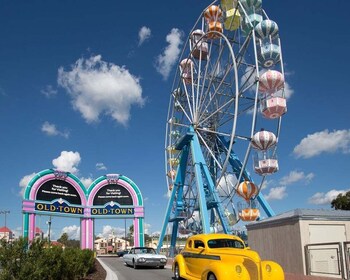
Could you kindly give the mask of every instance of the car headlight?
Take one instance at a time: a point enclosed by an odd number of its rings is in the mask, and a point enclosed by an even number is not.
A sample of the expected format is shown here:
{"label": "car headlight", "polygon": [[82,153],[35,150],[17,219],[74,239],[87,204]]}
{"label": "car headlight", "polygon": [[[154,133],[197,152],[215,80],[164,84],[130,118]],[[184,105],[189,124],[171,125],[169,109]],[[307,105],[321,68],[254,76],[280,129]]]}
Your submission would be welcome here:
{"label": "car headlight", "polygon": [[236,273],[241,274],[242,272],[242,267],[240,265],[236,265],[235,268]]}
{"label": "car headlight", "polygon": [[269,274],[272,270],[271,266],[268,264],[267,264],[265,268],[268,273],[269,271]]}
{"label": "car headlight", "polygon": [[139,257],[138,262],[145,262],[147,260],[144,258],[140,258]]}
{"label": "car headlight", "polygon": [[161,257],[160,262],[165,263],[167,262],[167,259],[163,258],[162,259]]}

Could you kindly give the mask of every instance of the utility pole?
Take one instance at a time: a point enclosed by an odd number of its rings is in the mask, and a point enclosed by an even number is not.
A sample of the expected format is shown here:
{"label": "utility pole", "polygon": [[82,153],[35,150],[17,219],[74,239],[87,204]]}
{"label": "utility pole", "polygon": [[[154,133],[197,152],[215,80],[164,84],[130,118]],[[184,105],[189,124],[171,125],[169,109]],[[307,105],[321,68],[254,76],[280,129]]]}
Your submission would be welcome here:
{"label": "utility pole", "polygon": [[52,218],[53,217],[49,216],[49,221],[47,221],[48,227],[48,242],[50,248],[50,244],[51,232],[51,224]]}
{"label": "utility pole", "polygon": [[7,219],[7,214],[11,213],[10,212],[9,210],[2,210],[1,212],[0,210],[0,214],[4,214],[5,218],[5,227],[7,227],[7,222],[6,224],[7,220],[6,217]]}
{"label": "utility pole", "polygon": [[125,249],[124,247],[125,251],[127,249],[126,236],[126,219],[124,219],[124,223],[125,231],[124,238],[125,242],[124,240]]}

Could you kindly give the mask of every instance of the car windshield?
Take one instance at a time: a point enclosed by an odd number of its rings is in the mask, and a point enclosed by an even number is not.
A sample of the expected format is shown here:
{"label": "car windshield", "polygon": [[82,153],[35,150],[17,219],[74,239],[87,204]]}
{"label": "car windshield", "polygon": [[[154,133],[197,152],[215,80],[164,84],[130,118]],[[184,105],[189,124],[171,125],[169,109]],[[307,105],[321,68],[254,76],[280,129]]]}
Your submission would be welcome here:
{"label": "car windshield", "polygon": [[155,250],[152,248],[135,248],[135,254],[156,254]]}
{"label": "car windshield", "polygon": [[241,241],[232,239],[213,239],[208,241],[208,247],[211,248],[237,248],[242,249],[244,248],[244,244]]}

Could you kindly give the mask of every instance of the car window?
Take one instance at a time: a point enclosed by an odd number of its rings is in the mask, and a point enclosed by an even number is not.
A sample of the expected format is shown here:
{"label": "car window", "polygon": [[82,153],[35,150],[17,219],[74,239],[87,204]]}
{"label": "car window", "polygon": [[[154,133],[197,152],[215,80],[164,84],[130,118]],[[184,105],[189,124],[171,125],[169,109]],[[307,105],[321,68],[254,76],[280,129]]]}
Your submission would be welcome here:
{"label": "car window", "polygon": [[195,240],[194,243],[194,248],[203,247],[204,248],[205,247],[204,243],[200,240]]}
{"label": "car window", "polygon": [[188,243],[188,247],[191,248],[192,248],[192,241],[191,239]]}
{"label": "car window", "polygon": [[244,244],[240,241],[239,240],[227,239],[212,239],[207,242],[209,248],[237,248],[242,249],[244,248]]}
{"label": "car window", "polygon": [[138,254],[156,254],[155,250],[152,248],[138,248],[134,249],[135,252],[133,253]]}

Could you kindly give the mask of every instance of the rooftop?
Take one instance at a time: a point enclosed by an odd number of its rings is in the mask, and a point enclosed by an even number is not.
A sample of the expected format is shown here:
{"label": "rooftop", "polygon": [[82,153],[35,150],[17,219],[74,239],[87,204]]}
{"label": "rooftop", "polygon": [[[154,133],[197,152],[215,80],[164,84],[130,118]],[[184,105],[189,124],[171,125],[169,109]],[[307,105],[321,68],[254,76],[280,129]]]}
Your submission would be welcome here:
{"label": "rooftop", "polygon": [[12,233],[12,232],[9,228],[5,227],[1,227],[0,230],[1,233],[6,233],[4,232]]}
{"label": "rooftop", "polygon": [[279,224],[287,221],[308,220],[312,220],[335,221],[350,221],[350,211],[341,210],[321,209],[301,209],[297,209],[291,210],[277,215],[272,217],[266,218],[262,220],[251,223],[246,225],[248,229],[257,226],[264,225]]}

